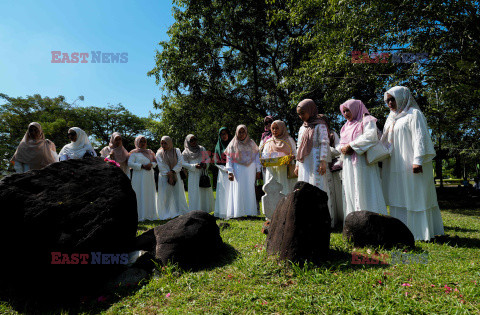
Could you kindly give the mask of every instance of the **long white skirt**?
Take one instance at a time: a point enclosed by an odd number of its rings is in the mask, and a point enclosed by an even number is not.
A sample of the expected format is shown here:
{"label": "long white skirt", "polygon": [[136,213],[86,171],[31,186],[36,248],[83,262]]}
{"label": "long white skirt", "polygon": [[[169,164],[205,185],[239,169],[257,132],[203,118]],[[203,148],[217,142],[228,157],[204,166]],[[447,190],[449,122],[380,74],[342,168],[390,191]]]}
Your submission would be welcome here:
{"label": "long white skirt", "polygon": [[212,187],[207,188],[203,188],[199,187],[199,183],[202,172],[200,170],[196,171],[188,171],[188,179],[189,211],[200,210],[204,211],[208,213],[214,211],[214,203],[213,192]]}
{"label": "long white skirt", "polygon": [[351,154],[344,157],[342,176],[342,181],[345,197],[345,217],[350,213],[356,211],[365,210],[382,214],[387,214],[385,202],[383,194],[380,176],[380,171],[378,165],[373,165],[369,166],[366,162],[365,155],[357,155],[357,161],[355,165],[353,164]]}
{"label": "long white skirt", "polygon": [[134,170],[132,176],[132,182],[131,180],[132,187],[136,194],[137,203],[138,221],[151,220],[159,220],[158,214],[156,208],[156,193],[155,189],[156,187],[154,177],[154,171],[150,170],[148,171],[143,169],[141,170]]}
{"label": "long white skirt", "polygon": [[444,235],[444,228],[440,210],[438,206],[432,208],[424,211],[410,211],[402,207],[389,206],[390,215],[402,221],[410,230],[416,240],[428,241],[436,235]]}
{"label": "long white skirt", "polygon": [[248,167],[237,163],[233,164],[235,178],[231,185],[228,199],[227,214],[226,218],[233,218],[245,216],[255,216],[258,214],[257,209],[257,205],[255,191],[256,169],[255,163],[251,163]]}
{"label": "long white skirt", "polygon": [[223,171],[218,169],[217,183],[216,190],[215,211],[214,213],[215,217],[222,218],[222,219],[227,217],[228,199],[229,194],[232,183],[228,178],[228,172]]}
{"label": "long white skirt", "polygon": [[168,183],[168,176],[164,176],[159,173],[158,186],[157,209],[159,216],[160,220],[165,220],[170,219],[188,212],[188,209],[183,182],[181,179],[179,174],[177,172],[177,183],[173,186]]}

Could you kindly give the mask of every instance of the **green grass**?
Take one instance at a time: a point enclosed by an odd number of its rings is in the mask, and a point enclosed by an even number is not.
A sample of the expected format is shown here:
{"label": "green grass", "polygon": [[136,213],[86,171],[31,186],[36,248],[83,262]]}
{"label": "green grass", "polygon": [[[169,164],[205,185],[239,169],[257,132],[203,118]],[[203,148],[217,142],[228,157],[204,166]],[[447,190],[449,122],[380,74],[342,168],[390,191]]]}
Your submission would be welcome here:
{"label": "green grass", "polygon": [[[366,265],[351,265],[351,254],[353,250],[367,253],[368,249],[354,249],[352,245],[344,241],[339,230],[331,233],[331,259],[321,266],[306,265],[302,267],[286,262],[281,262],[265,253],[265,235],[260,234],[263,219],[216,221],[229,223],[231,227],[221,230],[223,241],[235,248],[237,254],[232,254],[230,262],[219,267],[194,272],[181,270],[173,266],[160,267],[156,275],[138,285],[119,288],[116,292],[105,293],[106,301],[99,303],[96,296],[82,302],[75,312],[116,314],[121,313],[133,314],[168,313],[213,313],[218,314],[241,313],[403,313],[480,313],[480,209],[442,210],[446,236],[435,242],[416,242],[417,248],[409,253],[419,254],[428,253],[428,264]],[[138,224],[140,233],[163,222],[156,221]],[[12,311],[10,304],[0,302],[0,313]],[[391,254],[397,250],[371,249],[383,253]]]}

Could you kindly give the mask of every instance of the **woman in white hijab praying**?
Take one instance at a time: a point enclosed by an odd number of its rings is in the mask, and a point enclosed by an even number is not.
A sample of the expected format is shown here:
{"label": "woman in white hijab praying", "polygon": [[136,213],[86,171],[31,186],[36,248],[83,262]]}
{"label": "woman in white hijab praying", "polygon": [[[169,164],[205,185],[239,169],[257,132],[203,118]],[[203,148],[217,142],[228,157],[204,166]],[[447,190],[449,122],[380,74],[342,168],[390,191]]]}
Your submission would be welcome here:
{"label": "woman in white hijab praying", "polygon": [[63,161],[71,159],[80,159],[86,156],[97,156],[97,155],[88,138],[87,134],[81,129],[77,127],[73,127],[68,130],[67,135],[72,142],[63,147],[59,154],[60,161]]}
{"label": "woman in white hijab praying", "polygon": [[160,220],[167,220],[188,212],[188,208],[185,193],[184,186],[180,176],[180,171],[182,170],[183,158],[180,149],[173,147],[173,140],[168,136],[163,136],[161,139],[161,146],[156,155],[159,171],[157,205],[157,210]]}
{"label": "woman in white hijab praying", "polygon": [[383,161],[382,174],[383,189],[386,203],[389,207],[391,215],[399,219],[406,224],[414,236],[415,240],[429,240],[436,235],[444,235],[444,230],[441,215],[438,205],[436,192],[434,184],[432,160],[436,153],[428,130],[427,121],[408,88],[401,86],[396,86],[384,93],[384,101],[391,110],[384,127],[384,135],[392,147],[391,158]]}
{"label": "woman in white hijab praying", "polygon": [[128,166],[128,159],[129,155],[128,151],[124,148],[122,138],[120,133],[114,132],[111,136],[110,140],[109,145],[103,148],[100,152],[101,157],[108,158],[114,160],[120,164],[120,167],[129,178],[130,176],[130,170]]}
{"label": "woman in white hijab praying", "polygon": [[54,143],[45,138],[41,125],[35,121],[29,124],[28,128],[15,153],[11,160],[14,164],[14,168],[17,173],[25,172],[31,169],[40,169],[50,164],[58,161],[58,157]]}
{"label": "woman in white hijab praying", "polygon": [[156,188],[153,169],[156,165],[156,161],[155,154],[149,149],[147,149],[147,141],[145,136],[139,135],[135,140],[135,149],[131,151],[128,160],[128,166],[133,169],[131,184],[132,182],[132,187],[136,194],[137,202],[138,221],[151,220],[157,220],[159,219],[156,207]]}
{"label": "woman in white hijab praying", "polygon": [[201,210],[209,213],[214,211],[214,200],[212,187],[199,187],[200,178],[202,174],[207,174],[207,167],[210,162],[209,155],[203,146],[198,145],[198,139],[192,134],[188,134],[184,141],[183,162],[183,167],[188,170],[188,189],[189,211],[197,210]]}
{"label": "woman in white hijab praying", "polygon": [[225,151],[227,159],[226,168],[229,174],[229,178],[231,185],[229,192],[227,211],[227,219],[232,218],[246,216],[254,216],[258,214],[257,209],[257,204],[255,192],[255,180],[260,177],[261,165],[259,159],[259,148],[255,143],[248,135],[248,131],[246,125],[239,125],[236,130],[236,135],[230,143]]}

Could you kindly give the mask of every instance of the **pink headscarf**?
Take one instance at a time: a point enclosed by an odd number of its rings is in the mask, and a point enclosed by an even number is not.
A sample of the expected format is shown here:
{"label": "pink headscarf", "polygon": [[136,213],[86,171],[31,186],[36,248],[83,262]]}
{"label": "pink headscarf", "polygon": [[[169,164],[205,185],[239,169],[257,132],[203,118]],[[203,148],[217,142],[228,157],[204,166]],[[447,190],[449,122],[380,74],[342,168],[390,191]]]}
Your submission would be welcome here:
{"label": "pink headscarf", "polygon": [[303,162],[304,158],[309,155],[313,147],[313,137],[316,124],[326,124],[324,120],[318,116],[318,109],[314,101],[310,99],[305,99],[298,104],[297,108],[303,109],[303,110],[310,115],[308,121],[304,122],[303,125],[305,129],[302,135],[301,142],[298,149],[297,154],[297,161]]}
{"label": "pink headscarf", "polygon": [[[340,110],[342,114],[346,118],[343,113],[343,109],[345,108],[349,109],[352,114],[353,118],[351,121],[347,121],[342,128],[340,134],[340,144],[343,146],[350,143],[363,133],[363,123],[371,121],[376,121],[376,118],[370,115],[367,109],[362,101],[353,99],[347,101],[340,105]],[[356,164],[357,158],[356,152],[352,154],[352,160],[353,164]],[[364,117],[365,113],[368,115]]]}
{"label": "pink headscarf", "polygon": [[154,153],[152,150],[148,149],[143,149],[139,147],[140,140],[143,138],[147,139],[146,138],[146,137],[142,135],[139,135],[135,140],[134,142],[136,149],[130,151],[130,155],[133,153],[140,153],[144,155],[146,157],[152,162],[155,162],[156,158]]}
{"label": "pink headscarf", "polygon": [[295,154],[294,149],[291,145],[293,141],[287,130],[286,123],[280,120],[276,120],[271,124],[277,126],[280,132],[279,137],[272,136],[272,138],[266,143],[264,147],[264,151],[270,153],[275,152],[282,153],[285,155]]}
{"label": "pink headscarf", "polygon": [[[258,147],[254,141],[250,139],[246,125],[239,125],[236,130],[236,134],[232,141],[230,142],[225,151],[227,157],[231,158],[234,162],[245,166],[249,166],[255,159],[259,151]],[[238,136],[241,129],[244,129],[247,135],[244,140],[239,140]]]}
{"label": "pink headscarf", "polygon": [[102,157],[107,157],[112,151],[114,154],[114,160],[117,162],[122,163],[126,163],[128,159],[129,155],[128,151],[124,148],[123,143],[119,146],[115,146],[114,142],[117,137],[121,137],[121,134],[117,132],[114,132],[111,136],[110,140],[109,145],[103,148],[100,153]]}

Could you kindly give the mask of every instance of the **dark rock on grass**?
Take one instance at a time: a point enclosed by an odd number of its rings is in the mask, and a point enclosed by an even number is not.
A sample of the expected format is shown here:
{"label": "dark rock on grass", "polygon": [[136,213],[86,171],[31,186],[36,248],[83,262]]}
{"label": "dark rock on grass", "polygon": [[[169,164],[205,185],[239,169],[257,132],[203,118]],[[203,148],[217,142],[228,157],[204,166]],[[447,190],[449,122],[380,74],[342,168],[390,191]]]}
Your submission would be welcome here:
{"label": "dark rock on grass", "polygon": [[203,211],[193,211],[178,217],[166,223],[145,232],[137,238],[137,249],[140,249],[152,251],[157,262],[164,266],[169,263],[175,264],[184,269],[198,269],[203,268],[215,263],[221,257],[225,250],[225,246],[221,238],[215,217]]}
{"label": "dark rock on grass", "polygon": [[[137,227],[136,197],[129,180],[120,168],[105,163],[102,158],[86,158],[55,163],[42,169],[9,176],[0,181],[0,247],[4,255],[0,261],[0,290],[13,287],[38,295],[65,296],[84,290],[92,290],[108,278],[123,270],[124,266],[118,262],[114,264],[106,264],[106,260],[99,264],[92,264],[92,252],[104,254],[127,254],[134,245]],[[82,260],[87,264],[82,264],[79,254],[89,255]],[[52,265],[52,261],[61,263]]]}
{"label": "dark rock on grass", "polygon": [[327,194],[318,188],[306,182],[299,182],[294,186],[294,191],[287,195],[285,199],[277,205],[270,225],[268,229],[267,242],[267,253],[272,254],[278,254],[280,259],[294,261],[302,263],[306,260],[318,264],[327,258],[330,244],[330,224],[331,220],[327,204],[328,200]]}
{"label": "dark rock on grass", "polygon": [[400,246],[414,247],[414,239],[413,235],[406,225],[398,219],[391,216],[378,214],[373,212],[361,210],[348,214],[345,220],[343,231],[343,237],[353,242],[354,246],[358,247],[373,246],[371,247],[381,246],[388,248]]}

